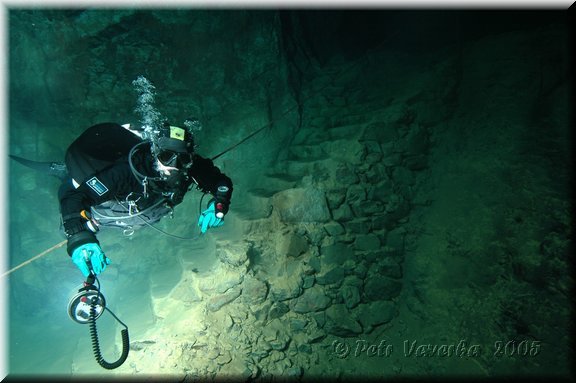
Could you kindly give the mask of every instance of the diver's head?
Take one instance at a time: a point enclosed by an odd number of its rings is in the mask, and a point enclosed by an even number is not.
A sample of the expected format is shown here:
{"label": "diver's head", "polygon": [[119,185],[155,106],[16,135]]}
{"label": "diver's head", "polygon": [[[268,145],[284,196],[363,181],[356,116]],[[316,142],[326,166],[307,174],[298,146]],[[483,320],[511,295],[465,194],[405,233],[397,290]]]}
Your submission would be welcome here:
{"label": "diver's head", "polygon": [[194,150],[194,141],[192,133],[188,129],[169,125],[166,123],[160,128],[156,139],[153,145],[153,152],[155,160],[155,167],[163,176],[170,176],[173,172],[183,170],[192,166]]}

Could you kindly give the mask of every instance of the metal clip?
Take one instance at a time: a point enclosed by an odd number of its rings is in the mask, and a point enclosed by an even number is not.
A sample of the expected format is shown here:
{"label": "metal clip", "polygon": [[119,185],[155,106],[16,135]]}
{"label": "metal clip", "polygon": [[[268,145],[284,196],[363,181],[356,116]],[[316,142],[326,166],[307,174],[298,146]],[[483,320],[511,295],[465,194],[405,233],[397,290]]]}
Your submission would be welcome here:
{"label": "metal clip", "polygon": [[148,185],[147,177],[144,177],[143,182],[142,180],[143,190],[143,194],[145,198],[148,198],[147,189],[147,183]]}
{"label": "metal clip", "polygon": [[128,212],[130,216],[134,214],[139,212],[137,203],[141,198],[142,197],[135,198],[137,199],[130,199],[130,197],[135,193],[131,192],[126,196],[125,201],[128,205]]}

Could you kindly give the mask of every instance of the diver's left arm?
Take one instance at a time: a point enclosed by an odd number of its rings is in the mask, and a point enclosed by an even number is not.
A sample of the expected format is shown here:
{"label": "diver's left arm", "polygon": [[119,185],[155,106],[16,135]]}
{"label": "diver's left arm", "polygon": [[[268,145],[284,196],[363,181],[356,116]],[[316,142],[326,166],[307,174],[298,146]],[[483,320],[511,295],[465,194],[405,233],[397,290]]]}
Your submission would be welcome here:
{"label": "diver's left arm", "polygon": [[209,227],[217,227],[222,225],[224,217],[229,210],[233,189],[232,180],[222,172],[214,165],[212,160],[204,158],[195,154],[193,165],[189,170],[189,174],[197,185],[199,189],[206,193],[210,193],[213,197],[208,203],[208,207],[202,214],[198,223],[203,234]]}

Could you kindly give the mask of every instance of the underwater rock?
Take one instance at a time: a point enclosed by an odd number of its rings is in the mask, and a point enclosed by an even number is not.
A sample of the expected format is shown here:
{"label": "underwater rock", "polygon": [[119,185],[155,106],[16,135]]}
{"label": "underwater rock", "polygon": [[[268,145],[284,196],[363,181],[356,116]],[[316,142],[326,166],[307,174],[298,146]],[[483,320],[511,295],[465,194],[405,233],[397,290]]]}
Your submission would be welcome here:
{"label": "underwater rock", "polygon": [[308,324],[308,320],[304,318],[302,319],[298,318],[294,318],[290,320],[290,330],[293,332],[299,332],[304,331],[306,327]]}
{"label": "underwater rock", "polygon": [[330,298],[333,305],[334,304],[339,304],[343,303],[343,301],[342,296],[340,292],[339,285],[326,285],[325,288],[326,296]]}
{"label": "underwater rock", "polygon": [[401,253],[403,252],[405,247],[405,243],[406,229],[401,227],[395,229],[388,232],[386,239],[386,246],[392,248]]}
{"label": "underwater rock", "polygon": [[357,217],[364,217],[371,216],[375,214],[379,214],[384,212],[386,206],[381,201],[375,200],[366,200],[364,201],[357,201],[350,204],[354,215]]}
{"label": "underwater rock", "polygon": [[394,182],[387,178],[383,180],[377,180],[368,191],[368,198],[381,201],[381,202],[386,203],[391,195],[394,193]]}
{"label": "underwater rock", "polygon": [[242,323],[246,321],[248,319],[249,315],[249,308],[243,305],[238,305],[235,309],[230,311],[229,314],[235,323]]}
{"label": "underwater rock", "polygon": [[287,223],[316,222],[327,222],[331,219],[324,192],[318,189],[310,188],[295,188],[285,190],[275,194],[272,198],[274,209],[279,213],[281,221]]}
{"label": "underwater rock", "polygon": [[297,257],[304,253],[308,250],[308,244],[307,239],[293,232],[289,232],[276,238],[276,253],[282,256]]}
{"label": "underwater rock", "polygon": [[401,265],[397,262],[396,258],[390,257],[382,257],[373,265],[376,269],[378,274],[384,276],[392,278],[399,279],[403,277],[402,269]]}
{"label": "underwater rock", "polygon": [[316,276],[316,282],[321,285],[340,284],[345,277],[345,273],[343,268],[339,267],[334,267],[328,271],[323,274]]}
{"label": "underwater rock", "polygon": [[380,249],[381,244],[380,240],[377,235],[371,233],[368,234],[361,234],[357,235],[354,244],[355,249],[361,251],[372,251]]}
{"label": "underwater rock", "polygon": [[280,351],[285,350],[288,346],[292,339],[286,332],[286,328],[285,324],[280,321],[276,319],[269,322],[267,326],[263,327],[262,332],[262,340],[267,343],[271,350]]}
{"label": "underwater rock", "polygon": [[321,146],[316,145],[296,144],[291,144],[288,149],[288,158],[290,161],[294,161],[311,162],[324,159],[328,157],[327,153],[323,150]]}
{"label": "underwater rock", "polygon": [[367,264],[371,266],[373,263],[378,261],[378,260],[386,257],[386,252],[382,249],[381,249],[374,251],[370,251],[359,253],[358,255],[362,260],[366,261]]}
{"label": "underwater rock", "polygon": [[250,276],[246,276],[242,286],[243,292],[241,297],[241,301],[246,304],[250,306],[257,305],[263,303],[266,299],[268,292],[268,285],[264,282],[259,280],[254,277]]}
{"label": "underwater rock", "polygon": [[346,195],[346,190],[345,188],[342,188],[338,189],[333,189],[326,192],[326,197],[329,209],[333,210],[341,206],[341,204],[345,201]]}
{"label": "underwater rock", "polygon": [[[393,185],[389,179],[388,174],[385,167],[382,163],[372,164],[372,166],[364,172],[365,182],[371,184],[372,186],[368,192],[368,197],[378,199],[385,198],[392,190]],[[388,193],[382,188],[388,186]]]}
{"label": "underwater rock", "polygon": [[315,329],[315,330],[308,333],[307,332],[308,343],[313,344],[313,343],[317,343],[323,340],[327,335],[326,331],[325,331],[321,329]]}
{"label": "underwater rock", "polygon": [[385,211],[390,217],[390,219],[397,221],[405,217],[409,214],[409,205],[405,199],[401,195],[397,194],[392,194],[389,199],[385,207]]}
{"label": "underwater rock", "polygon": [[[327,131],[331,140],[345,139],[349,140],[357,136],[359,131],[363,130],[363,124],[356,124],[351,121],[342,121],[334,121],[331,125],[329,131]],[[333,97],[330,102],[332,106],[346,107],[346,102],[344,97]]]}
{"label": "underwater rock", "polygon": [[338,183],[342,185],[352,185],[356,184],[360,181],[358,176],[355,172],[353,168],[349,165],[345,163],[339,163],[336,168],[335,177]]}
{"label": "underwater rock", "polygon": [[246,242],[238,243],[232,243],[228,241],[218,241],[216,247],[216,254],[219,259],[223,262],[235,267],[239,266],[245,263],[248,259],[248,253],[252,245]]}
{"label": "underwater rock", "polygon": [[326,315],[325,311],[317,311],[319,312],[314,312],[309,314],[314,320],[315,323],[317,327],[321,328],[325,325],[326,321]]}
{"label": "underwater rock", "polygon": [[315,250],[315,246],[320,245],[326,236],[327,238],[327,233],[321,229],[323,225],[322,223],[311,223],[305,225],[305,228],[301,228],[296,231],[297,234],[302,236],[307,239],[313,251]]}
{"label": "underwater rock", "polygon": [[250,305],[248,306],[254,316],[255,320],[258,321],[264,321],[267,319],[268,313],[272,305],[273,304],[271,304],[267,302],[260,306],[254,306]]}
{"label": "underwater rock", "polygon": [[323,226],[325,231],[331,236],[337,236],[345,233],[345,230],[343,226],[339,222],[333,221],[328,223]]}
{"label": "underwater rock", "polygon": [[296,378],[297,379],[302,377],[304,371],[302,367],[300,366],[292,366],[284,371],[282,375],[288,378],[292,379]]}
{"label": "underwater rock", "polygon": [[306,343],[298,345],[297,349],[299,353],[302,353],[311,354],[313,350],[311,345]]}
{"label": "underwater rock", "polygon": [[198,286],[201,292],[208,294],[223,293],[232,288],[241,284],[244,278],[244,274],[234,270],[225,270],[219,272],[217,276],[212,276],[205,278],[200,279]]}
{"label": "underwater rock", "polygon": [[331,153],[339,153],[339,161],[344,161],[350,164],[354,165],[358,165],[362,164],[365,150],[364,146],[358,140],[342,139],[335,140],[326,141],[321,144],[325,148],[326,152]]}
{"label": "underwater rock", "polygon": [[303,291],[302,284],[303,286],[303,281],[301,275],[297,270],[291,274],[285,275],[275,278],[271,278],[267,281],[270,283],[270,297],[275,301],[283,301],[295,298],[301,295]]}
{"label": "underwater rock", "polygon": [[155,341],[132,341],[134,342],[130,342],[130,350],[137,351],[138,351],[142,350],[146,348],[150,345],[152,345],[156,343]]}
{"label": "underwater rock", "polygon": [[202,299],[200,295],[196,289],[192,284],[192,280],[185,278],[172,290],[171,295],[173,298],[181,301],[187,304],[191,304],[193,303],[200,302]]}
{"label": "underwater rock", "polygon": [[354,213],[353,213],[351,208],[350,207],[347,203],[343,203],[341,206],[336,209],[332,209],[332,215],[334,220],[337,221],[341,222],[350,220],[354,218]]}
{"label": "underwater rock", "polygon": [[230,363],[232,360],[232,358],[229,352],[227,351],[222,351],[224,352],[217,357],[216,357],[215,361],[218,365],[222,365]]}
{"label": "underwater rock", "polygon": [[371,274],[366,278],[365,282],[364,295],[368,301],[388,300],[397,297],[400,293],[402,289],[402,282],[397,280],[382,276],[378,275]]}
{"label": "underwater rock", "polygon": [[263,337],[259,337],[253,351],[250,352],[250,356],[256,360],[259,361],[269,356],[270,352],[272,351],[272,347]]}
{"label": "underwater rock", "polygon": [[223,294],[212,297],[208,300],[207,307],[209,311],[215,312],[221,309],[225,305],[230,303],[240,296],[242,289],[238,287],[236,287]]}
{"label": "underwater rock", "polygon": [[357,263],[356,267],[354,269],[354,275],[363,280],[366,276],[368,272],[368,268],[365,264],[364,262],[360,263]]}
{"label": "underwater rock", "polygon": [[348,188],[346,196],[346,200],[349,204],[353,204],[355,202],[361,201],[365,201],[367,197],[367,195],[366,190],[364,186],[359,184],[357,185],[352,185]]}
{"label": "underwater rock", "polygon": [[381,214],[373,216],[371,226],[373,230],[388,230],[392,229],[395,221],[391,216],[383,214]]}
{"label": "underwater rock", "polygon": [[79,37],[87,37],[95,36],[99,33],[107,28],[112,28],[123,23],[123,19],[127,19],[137,11],[130,9],[128,10],[118,10],[118,12],[109,13],[98,12],[98,10],[84,10],[74,18],[74,25],[78,28],[75,30]]}
{"label": "underwater rock", "polygon": [[428,160],[426,155],[416,155],[412,156],[409,156],[404,159],[405,166],[412,171],[419,171],[427,168],[428,166]]}
{"label": "underwater rock", "polygon": [[235,323],[233,318],[229,315],[225,315],[222,322],[222,326],[226,331],[230,331],[231,330]]}
{"label": "underwater rock", "polygon": [[385,153],[382,159],[382,163],[386,166],[388,167],[392,167],[399,166],[400,165],[402,161],[402,157],[401,153],[385,152]]}
{"label": "underwater rock", "polygon": [[259,371],[257,367],[250,361],[242,358],[234,358],[228,363],[223,365],[218,372],[216,381],[221,380],[225,381],[228,379],[235,381],[249,381],[249,379],[254,378],[258,375]]}
{"label": "underwater rock", "polygon": [[[317,273],[321,271],[322,265],[321,266],[322,263],[320,257],[314,257],[309,259],[308,264],[309,269],[313,270],[313,272]],[[309,274],[311,273],[306,273]]]}
{"label": "underwater rock", "polygon": [[307,313],[324,310],[331,304],[331,300],[326,294],[324,290],[321,286],[316,285],[309,289],[305,290],[303,294],[296,300],[292,307],[292,310],[298,313]]}
{"label": "underwater rock", "polygon": [[275,319],[279,318],[290,311],[289,306],[282,302],[275,302],[270,308],[269,312],[268,313],[268,319],[272,320]]}
{"label": "underwater rock", "polygon": [[261,381],[266,382],[271,382],[276,380],[281,381],[278,377],[281,376],[284,371],[291,366],[291,361],[287,359],[284,353],[280,351],[272,351],[267,359],[263,361],[262,368],[262,374],[258,377]]}
{"label": "underwater rock", "polygon": [[273,350],[277,351],[281,351],[286,350],[291,340],[291,337],[284,333],[280,333],[276,339],[268,341]]}
{"label": "underwater rock", "polygon": [[273,207],[270,198],[261,195],[259,190],[251,190],[243,196],[242,195],[243,203],[239,203],[236,200],[234,211],[242,220],[256,220],[270,217]]}
{"label": "underwater rock", "polygon": [[[319,342],[324,339],[327,335],[326,331],[321,328],[318,323],[318,320],[314,319],[316,320],[310,322],[306,329],[305,338],[305,342],[308,344],[315,343]],[[319,312],[312,314],[313,317],[322,317],[323,319],[321,321],[323,326],[326,322],[325,317],[325,312]]]}
{"label": "underwater rock", "polygon": [[362,219],[355,219],[344,224],[346,231],[350,233],[351,234],[367,234],[370,230],[372,221],[369,219],[364,218]]}
{"label": "underwater rock", "polygon": [[365,140],[373,139],[379,142],[395,142],[398,138],[398,133],[395,125],[389,122],[383,121],[377,121],[367,125],[362,138]]}
{"label": "underwater rock", "polygon": [[342,298],[346,307],[350,309],[355,307],[359,304],[361,300],[360,289],[355,286],[347,285],[342,287],[341,292]]}
{"label": "underwater rock", "polygon": [[348,259],[354,259],[354,250],[350,247],[345,244],[337,242],[333,244],[321,247],[320,252],[320,258],[322,266],[327,266],[328,269],[334,266],[340,265]]}
{"label": "underwater rock", "polygon": [[362,333],[362,327],[352,316],[344,304],[336,304],[329,307],[326,311],[327,321],[324,329],[330,334],[342,337],[352,337]]}
{"label": "underwater rock", "polygon": [[378,140],[366,140],[364,141],[363,141],[365,148],[367,154],[374,153],[382,153],[382,149]]}
{"label": "underwater rock", "polygon": [[[358,277],[355,273],[346,277],[343,282],[343,286],[354,286],[360,289],[360,291],[363,287],[364,283],[363,278]],[[363,266],[362,264],[361,264],[356,267]]]}
{"label": "underwater rock", "polygon": [[304,289],[308,289],[312,287],[314,285],[315,281],[315,276],[313,275],[306,275],[303,277],[303,281],[302,288]]}
{"label": "underwater rock", "polygon": [[396,304],[391,301],[376,301],[366,304],[360,304],[353,312],[355,316],[362,325],[366,333],[372,330],[370,328],[390,322],[397,314]]}

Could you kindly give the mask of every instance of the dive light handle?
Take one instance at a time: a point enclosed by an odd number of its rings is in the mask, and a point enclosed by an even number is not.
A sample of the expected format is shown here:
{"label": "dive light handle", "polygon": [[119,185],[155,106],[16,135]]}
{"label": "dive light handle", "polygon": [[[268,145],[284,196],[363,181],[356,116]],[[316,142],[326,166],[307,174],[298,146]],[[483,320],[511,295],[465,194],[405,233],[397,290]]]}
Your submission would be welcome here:
{"label": "dive light handle", "polygon": [[90,286],[94,285],[95,279],[95,275],[93,271],[91,262],[90,257],[91,253],[90,255],[88,251],[89,250],[83,249],[83,255],[86,263],[88,267],[89,273],[85,283],[84,282],[85,286]]}
{"label": "dive light handle", "polygon": [[95,281],[95,277],[93,273],[94,272],[90,272],[90,273],[85,282],[84,281],[85,286],[93,286]]}
{"label": "dive light handle", "polygon": [[89,288],[90,286],[94,286],[95,279],[95,275],[93,271],[92,272],[92,267],[90,259],[90,255],[86,249],[84,249],[83,252],[84,257],[89,270],[89,274],[84,283],[85,288]]}

